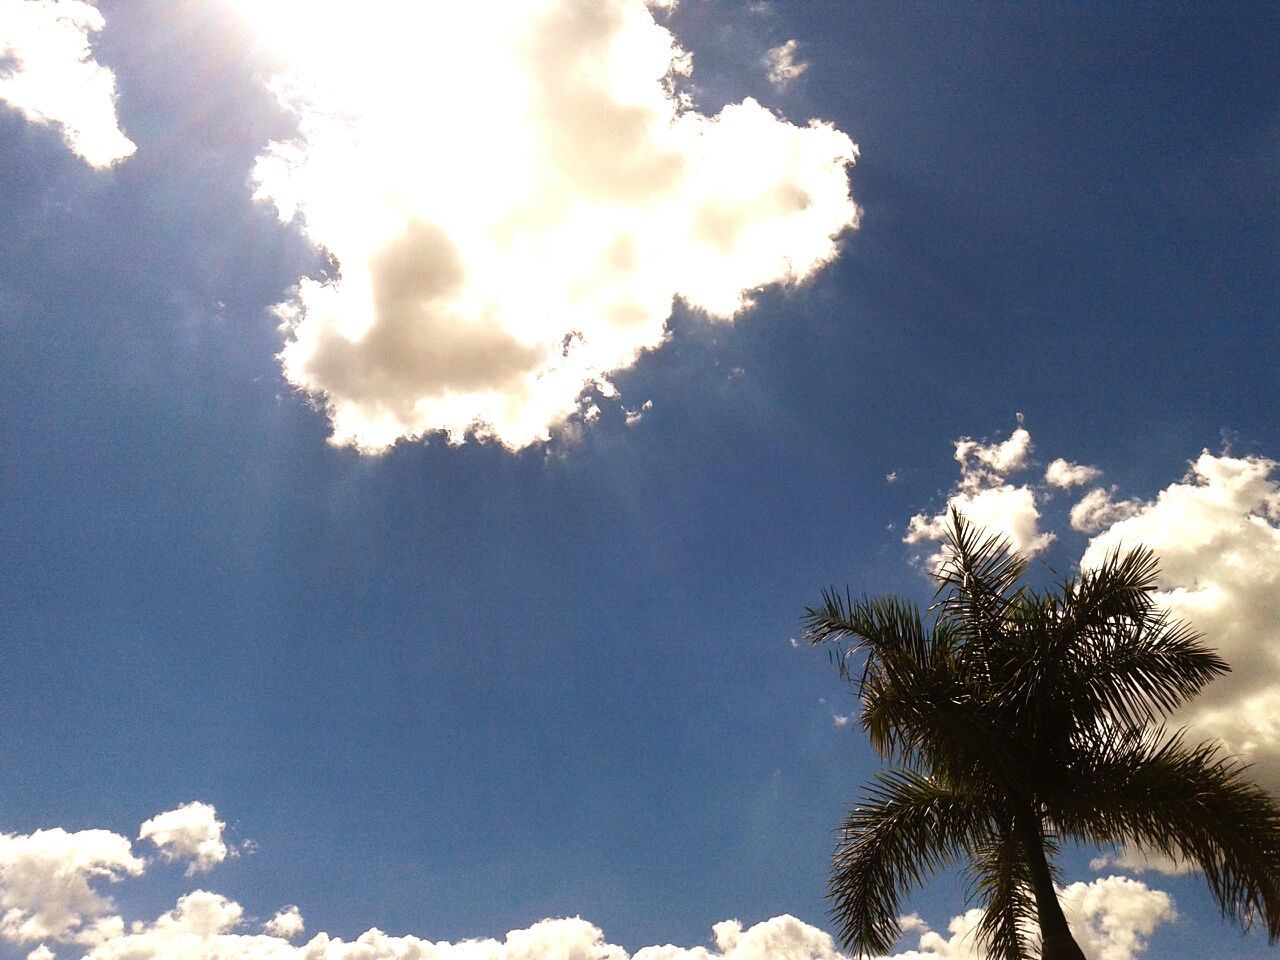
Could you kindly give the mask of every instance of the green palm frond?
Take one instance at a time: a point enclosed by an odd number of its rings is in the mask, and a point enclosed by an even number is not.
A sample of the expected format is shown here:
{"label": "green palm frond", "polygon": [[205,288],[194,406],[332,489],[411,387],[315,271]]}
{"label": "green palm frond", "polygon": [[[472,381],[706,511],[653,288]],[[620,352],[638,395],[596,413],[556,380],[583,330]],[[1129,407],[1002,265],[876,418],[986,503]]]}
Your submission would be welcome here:
{"label": "green palm frond", "polygon": [[817,608],[807,608],[802,623],[805,639],[812,644],[834,644],[836,651],[835,658],[844,678],[850,679],[849,660],[856,653],[865,652],[864,673],[878,665],[887,670],[911,672],[914,664],[926,660],[930,654],[931,637],[925,630],[919,608],[915,605],[892,596],[854,601],[846,591],[843,595],[832,587],[823,592],[822,602]]}
{"label": "green palm frond", "polygon": [[1054,798],[1052,817],[1062,830],[1099,844],[1132,843],[1195,864],[1202,872],[1224,916],[1245,924],[1261,919],[1272,942],[1280,940],[1280,804],[1245,776],[1246,767],[1239,760],[1223,757],[1217,744],[1210,742],[1188,745],[1181,733],[1169,736],[1160,728],[1099,739],[1080,748],[1069,769],[1061,795]]}
{"label": "green palm frond", "polygon": [[1109,552],[1098,566],[1086,571],[1076,580],[1066,580],[1061,586],[1064,606],[1082,631],[1091,623],[1107,623],[1117,618],[1139,620],[1151,615],[1155,605],[1153,595],[1159,584],[1158,562],[1150,548],[1140,547],[1126,552],[1116,549]]}
{"label": "green palm frond", "polygon": [[949,865],[990,832],[986,800],[959,792],[910,770],[895,770],[879,774],[867,800],[851,809],[842,828],[842,837],[833,859],[829,896],[844,946],[865,955],[886,954],[901,935],[898,917],[904,895],[926,877]]}
{"label": "green palm frond", "polygon": [[1028,933],[1034,929],[1037,917],[1034,897],[1031,891],[1031,878],[1011,822],[1006,822],[981,845],[974,850],[968,869],[969,879],[969,899],[981,904],[985,912],[976,932],[979,944],[990,960],[1024,960],[1032,955]]}
{"label": "green palm frond", "polygon": [[989,643],[998,637],[1008,608],[1017,596],[1017,588],[1026,570],[1026,560],[1013,551],[1008,540],[997,535],[986,536],[953,507],[950,514],[943,561],[933,576],[938,585],[936,606],[940,613],[939,620],[953,624],[964,635],[969,653],[985,652]]}
{"label": "green palm frond", "polygon": [[1077,723],[1083,726],[1104,714],[1126,725],[1142,726],[1163,718],[1199,694],[1211,681],[1229,671],[1229,666],[1218,654],[1204,644],[1200,635],[1184,622],[1171,619],[1164,613],[1142,620],[1119,620],[1080,645],[1078,656],[1058,697],[1075,710]]}

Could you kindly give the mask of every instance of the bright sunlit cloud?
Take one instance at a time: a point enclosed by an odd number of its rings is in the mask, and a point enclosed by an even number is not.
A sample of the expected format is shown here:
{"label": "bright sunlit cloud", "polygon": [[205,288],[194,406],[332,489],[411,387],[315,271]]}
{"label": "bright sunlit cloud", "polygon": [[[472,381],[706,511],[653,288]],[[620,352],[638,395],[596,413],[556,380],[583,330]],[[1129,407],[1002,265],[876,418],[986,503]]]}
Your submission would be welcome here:
{"label": "bright sunlit cloud", "polygon": [[1192,623],[1231,665],[1233,672],[1217,680],[1172,723],[1189,724],[1195,734],[1222,739],[1231,751],[1256,763],[1253,774],[1271,786],[1280,786],[1280,462],[1260,457],[1235,457],[1204,452],[1192,463],[1188,476],[1163,488],[1152,501],[1129,501],[1115,520],[1092,539],[1081,563],[1086,569],[1099,563],[1109,550],[1146,544],[1160,560],[1162,577],[1157,599],[1176,616]]}
{"label": "bright sunlit cloud", "polygon": [[81,0],[0,0],[0,102],[18,110],[27,121],[57,127],[70,149],[92,167],[104,168],[133,154],[136,148],[119,127],[115,106],[115,76],[92,58],[90,35],[104,29],[104,17],[96,7]]}
{"label": "bright sunlit cloud", "polygon": [[663,343],[675,299],[722,320],[746,308],[761,287],[802,282],[837,255],[837,238],[858,220],[846,171],[857,155],[851,139],[827,124],[792,125],[749,98],[710,117],[696,110],[677,89],[692,65],[653,5],[639,0],[485,0],[468,4],[316,3],[309,0],[233,0],[281,64],[272,88],[300,123],[297,138],[269,146],[256,167],[257,194],[335,258],[341,274],[323,281],[306,279],[281,311],[288,334],[281,360],[289,382],[322,400],[332,421],[334,442],[378,452],[401,438],[444,432],[452,441],[488,436],[513,449],[535,443],[615,392],[609,376]]}
{"label": "bright sunlit cloud", "polygon": [[[922,513],[911,516],[904,542],[911,545],[940,542],[944,539],[950,511],[958,510],[972,523],[1007,539],[1015,551],[1027,556],[1034,556],[1047,548],[1055,538],[1054,534],[1040,531],[1040,513],[1034,487],[1028,483],[1014,484],[1007,477],[1027,469],[1031,446],[1030,433],[1022,426],[1019,414],[1019,426],[1004,441],[985,443],[964,436],[955,442],[954,458],[960,465],[961,477],[943,509],[935,514]],[[944,556],[939,552],[930,557],[930,563],[937,564]]]}

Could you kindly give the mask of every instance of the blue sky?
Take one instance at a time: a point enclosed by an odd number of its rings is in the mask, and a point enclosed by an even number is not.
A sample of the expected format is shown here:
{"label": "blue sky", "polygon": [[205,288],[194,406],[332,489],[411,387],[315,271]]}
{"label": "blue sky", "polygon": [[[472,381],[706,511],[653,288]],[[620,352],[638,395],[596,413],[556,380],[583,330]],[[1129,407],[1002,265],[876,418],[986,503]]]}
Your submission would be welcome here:
{"label": "blue sky", "polygon": [[[827,930],[823,893],[834,827],[877,763],[855,727],[835,724],[855,706],[822,653],[791,646],[801,612],[831,582],[927,599],[921,544],[902,543],[911,516],[936,514],[959,489],[955,440],[1005,441],[1022,420],[1033,442],[1010,485],[1034,485],[1040,527],[1058,534],[1040,558],[1062,571],[1127,517],[1165,523],[1150,501],[1182,479],[1201,450],[1256,467],[1273,485],[1236,512],[1274,533],[1278,457],[1280,97],[1274,66],[1280,19],[1271,5],[1036,6],[688,0],[660,19],[694,60],[683,85],[706,116],[750,96],[794,125],[820,117],[860,147],[849,177],[861,224],[840,234],[838,255],[795,286],[769,286],[730,323],[677,302],[666,342],[608,376],[620,395],[545,444],[403,439],[379,455],[330,444],[323,394],[285,380],[277,315],[301,277],[334,275],[312,239],[251,194],[254,159],[297,127],[261,82],[272,52],[223,4],[104,0],[92,55],[115,74],[118,121],[137,153],[99,168],[69,150],[59,128],[0,106],[0,562],[5,654],[0,690],[0,832],[103,828],[134,838],[142,821],[195,799],[216,806],[230,845],[254,843],[205,877],[159,861],[142,878],[98,886],[127,920],[151,921],[192,888],[215,890],[258,919],[297,903],[309,930],[350,939],[371,927],[438,940],[501,936],[547,917],[584,917],[623,947],[707,943],[713,923],[790,915]],[[1221,925],[1201,882],[1146,872],[1138,880],[1173,896],[1180,919],[1159,924],[1145,957],[1268,956],[1264,941]],[[1123,511],[1074,531],[1067,513],[1083,491],[1050,488],[1039,477],[1055,457],[1099,468]],[[910,904],[938,931],[964,909],[961,885],[944,878]],[[429,124],[434,97],[463,103],[487,70],[484,50],[453,89],[425,88],[403,125]],[[782,87],[769,83],[766,52],[793,38],[804,71]],[[1280,614],[1265,613],[1248,656],[1280,656]],[[429,146],[467,156],[467,137],[441,126]],[[1090,850],[1068,854],[1068,880],[1093,882]],[[36,942],[10,940],[0,956],[25,958]]]}

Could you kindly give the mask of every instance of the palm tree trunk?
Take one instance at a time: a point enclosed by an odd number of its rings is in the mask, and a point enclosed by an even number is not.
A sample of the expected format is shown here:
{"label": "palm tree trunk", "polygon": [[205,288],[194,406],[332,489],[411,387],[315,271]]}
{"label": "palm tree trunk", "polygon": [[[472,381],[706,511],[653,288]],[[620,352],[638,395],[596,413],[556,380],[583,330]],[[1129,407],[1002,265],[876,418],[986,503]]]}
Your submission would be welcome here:
{"label": "palm tree trunk", "polygon": [[1016,828],[1022,845],[1032,883],[1042,940],[1041,960],[1087,960],[1071,933],[1055,891],[1045,852],[1039,819],[1029,810],[1018,815]]}

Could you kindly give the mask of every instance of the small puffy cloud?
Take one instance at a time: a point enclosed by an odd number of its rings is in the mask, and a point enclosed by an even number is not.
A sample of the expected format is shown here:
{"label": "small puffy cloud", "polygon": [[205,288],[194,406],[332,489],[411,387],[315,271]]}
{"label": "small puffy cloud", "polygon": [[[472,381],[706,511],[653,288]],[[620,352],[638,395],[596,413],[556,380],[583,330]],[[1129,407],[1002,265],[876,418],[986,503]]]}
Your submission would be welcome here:
{"label": "small puffy cloud", "polygon": [[1031,447],[1030,433],[1020,425],[1008,439],[1000,443],[984,444],[967,437],[956,440],[954,457],[960,465],[966,478],[979,476],[983,468],[1001,476],[1024,469]]}
{"label": "small puffy cloud", "polygon": [[45,944],[41,944],[36,948],[29,952],[27,956],[27,960],[56,960],[56,956],[52,950]]}
{"label": "small puffy cloud", "polygon": [[833,714],[832,718],[834,727],[843,728],[847,726],[852,722],[853,718],[851,715],[843,714]]}
{"label": "small puffy cloud", "polygon": [[1101,475],[1101,471],[1094,467],[1070,462],[1062,458],[1057,458],[1050,463],[1046,470],[1044,478],[1046,483],[1052,486],[1067,489],[1096,481]]}
{"label": "small puffy cloud", "polygon": [[[945,508],[937,514],[918,513],[910,518],[904,542],[911,545],[943,541],[950,509],[956,509],[974,524],[1007,539],[1015,551],[1029,557],[1042,552],[1055,539],[1054,534],[1039,530],[1040,514],[1034,489],[1026,484],[1016,485],[1006,480],[1006,475],[1026,469],[1031,446],[1030,433],[1020,425],[1005,441],[987,444],[965,437],[955,441],[955,460],[960,464],[961,477]],[[940,551],[929,559],[934,565],[943,558]]]}
{"label": "small puffy cloud", "polygon": [[264,932],[271,936],[289,940],[296,938],[304,932],[304,921],[298,906],[289,906],[280,911],[263,925]]}
{"label": "small puffy cloud", "polygon": [[225,823],[218,820],[216,810],[212,805],[196,801],[189,803],[151,818],[142,824],[138,839],[151,841],[168,862],[188,861],[187,876],[206,871],[227,859],[229,851],[223,839]]}
{"label": "small puffy cloud", "polygon": [[[1034,492],[1030,487],[1003,484],[969,492],[959,492],[948,500],[948,510],[953,506],[971,522],[991,533],[1005,537],[1015,551],[1026,556],[1033,556],[1043,551],[1054,539],[1054,533],[1039,531],[1040,514]],[[943,540],[948,515],[945,511],[933,516],[918,514],[910,519],[904,542],[914,544]]]}
{"label": "small puffy cloud", "polygon": [[1168,857],[1160,853],[1139,848],[1124,847],[1112,854],[1106,854],[1093,858],[1090,862],[1090,869],[1100,871],[1112,868],[1141,875],[1145,872],[1154,872],[1171,876],[1188,874],[1195,870],[1194,865],[1177,858]]}
{"label": "small puffy cloud", "polygon": [[133,855],[129,839],[106,830],[67,831],[61,828],[39,830],[27,835],[0,835],[0,937],[14,943],[34,943],[46,940],[92,944],[119,934],[123,925],[110,900],[94,890],[91,882],[101,880],[109,882],[143,874],[144,862]]}
{"label": "small puffy cloud", "polygon": [[1155,598],[1175,616],[1189,621],[1230,664],[1233,672],[1215,682],[1173,722],[1190,725],[1193,734],[1222,739],[1231,751],[1257,763],[1252,773],[1273,787],[1280,786],[1280,477],[1280,462],[1260,457],[1239,458],[1205,452],[1193,462],[1188,477],[1161,490],[1153,501],[1138,504],[1091,540],[1081,562],[1083,568],[1095,567],[1111,551],[1145,544],[1153,550],[1161,565],[1160,589]]}
{"label": "small puffy cloud", "polygon": [[[515,449],[543,441],[612,391],[610,376],[664,343],[675,300],[723,321],[750,307],[757,290],[803,282],[837,256],[839,236],[858,222],[847,170],[858,152],[848,136],[826,123],[791,124],[750,98],[704,115],[680,89],[692,61],[644,0],[478,0],[465,4],[408,4],[393,0],[316,5],[307,0],[232,0],[283,64],[272,88],[300,123],[297,138],[272,144],[255,166],[256,195],[331,255],[341,271],[325,280],[302,279],[294,299],[279,308],[287,338],[280,359],[288,382],[322,402],[332,423],[332,441],[373,453],[399,440],[442,433],[455,443],[475,435]],[[449,36],[423,55],[422,36]],[[466,97],[430,94],[455,89],[465,77]]]}
{"label": "small puffy cloud", "polygon": [[120,129],[115,108],[115,79],[113,73],[93,60],[89,35],[102,30],[106,22],[97,7],[81,0],[0,0],[0,101],[18,111],[28,122],[56,126],[70,149],[92,167],[106,168],[132,154],[136,148]]}
{"label": "small puffy cloud", "polygon": [[647,399],[637,410],[625,410],[625,422],[627,426],[632,426],[640,422],[643,418],[644,414],[653,408],[653,402]]}
{"label": "small puffy cloud", "polygon": [[1073,529],[1086,533],[1097,533],[1118,522],[1133,516],[1142,510],[1142,503],[1137,500],[1129,500],[1117,501],[1113,499],[1114,491],[1103,488],[1095,488],[1087,493],[1070,511],[1069,520]]}
{"label": "small puffy cloud", "polygon": [[768,79],[776,88],[783,89],[808,70],[808,64],[797,59],[798,41],[791,38],[782,44],[768,50],[764,58],[768,69]]}

